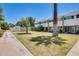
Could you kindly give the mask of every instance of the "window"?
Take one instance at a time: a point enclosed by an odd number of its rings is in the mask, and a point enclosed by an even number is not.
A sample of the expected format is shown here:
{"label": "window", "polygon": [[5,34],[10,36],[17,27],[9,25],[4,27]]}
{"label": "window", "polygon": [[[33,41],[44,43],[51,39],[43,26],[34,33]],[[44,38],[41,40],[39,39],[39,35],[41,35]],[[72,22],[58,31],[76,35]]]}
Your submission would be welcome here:
{"label": "window", "polygon": [[79,15],[76,15],[76,18],[79,18]]}
{"label": "window", "polygon": [[63,18],[65,19],[63,20],[72,19],[74,18],[74,16],[68,16]]}

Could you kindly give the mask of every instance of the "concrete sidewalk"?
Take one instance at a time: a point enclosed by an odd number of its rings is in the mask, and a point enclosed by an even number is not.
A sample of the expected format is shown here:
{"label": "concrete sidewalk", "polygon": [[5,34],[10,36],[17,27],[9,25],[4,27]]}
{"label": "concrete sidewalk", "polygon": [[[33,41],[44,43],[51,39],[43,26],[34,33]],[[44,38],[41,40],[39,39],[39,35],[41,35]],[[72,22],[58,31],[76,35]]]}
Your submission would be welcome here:
{"label": "concrete sidewalk", "polygon": [[72,49],[68,52],[67,56],[79,56],[79,40]]}
{"label": "concrete sidewalk", "polygon": [[17,39],[16,38],[10,31],[6,31],[3,36],[4,37],[0,38],[0,56],[32,56],[32,54],[28,51],[29,50],[25,48],[21,42]]}

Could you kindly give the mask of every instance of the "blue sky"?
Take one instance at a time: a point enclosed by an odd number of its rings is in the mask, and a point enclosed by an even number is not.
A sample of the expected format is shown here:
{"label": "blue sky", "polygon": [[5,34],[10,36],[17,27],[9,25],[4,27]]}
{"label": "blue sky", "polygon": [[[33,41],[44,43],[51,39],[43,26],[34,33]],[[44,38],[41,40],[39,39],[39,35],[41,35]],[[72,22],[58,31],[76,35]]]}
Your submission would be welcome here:
{"label": "blue sky", "polygon": [[[49,3],[4,3],[0,4],[0,5],[3,9],[4,13],[2,14],[5,16],[5,20],[10,23],[14,23],[14,24],[18,21],[23,17],[31,16],[37,19],[35,20],[37,21],[41,21],[52,16],[53,16],[53,4]],[[79,10],[79,4],[75,3],[71,4],[66,3],[64,4],[65,3],[61,4],[62,3],[58,4],[58,13],[59,17],[61,15],[63,15],[67,13],[72,11]]]}

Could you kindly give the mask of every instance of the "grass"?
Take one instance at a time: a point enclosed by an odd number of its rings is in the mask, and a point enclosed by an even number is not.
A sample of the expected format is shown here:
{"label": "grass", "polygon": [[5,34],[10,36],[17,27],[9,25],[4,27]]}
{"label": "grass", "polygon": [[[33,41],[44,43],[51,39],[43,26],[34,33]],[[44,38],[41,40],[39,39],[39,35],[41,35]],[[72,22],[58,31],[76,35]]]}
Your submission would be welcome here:
{"label": "grass", "polygon": [[[44,37],[47,37],[52,36],[52,33],[44,32],[28,32],[31,34],[24,34],[21,32],[15,32],[14,34],[18,39],[21,43],[22,42],[25,47],[28,48],[31,53],[36,56],[63,56],[67,54],[68,52],[74,45],[78,40],[79,39],[79,35],[76,35],[72,34],[74,35],[70,34],[59,34],[59,37],[63,39],[65,39],[65,41],[63,41],[67,44],[58,45],[54,43],[47,45],[49,46],[42,45],[44,44],[36,45],[37,42],[34,42],[30,40],[34,38],[38,39],[40,37],[41,39],[42,35]],[[20,34],[19,35],[19,33],[20,33]],[[21,35],[21,33],[22,33],[22,34]],[[45,38],[45,39],[46,39],[47,38]],[[40,40],[38,40],[38,41],[39,41]]]}

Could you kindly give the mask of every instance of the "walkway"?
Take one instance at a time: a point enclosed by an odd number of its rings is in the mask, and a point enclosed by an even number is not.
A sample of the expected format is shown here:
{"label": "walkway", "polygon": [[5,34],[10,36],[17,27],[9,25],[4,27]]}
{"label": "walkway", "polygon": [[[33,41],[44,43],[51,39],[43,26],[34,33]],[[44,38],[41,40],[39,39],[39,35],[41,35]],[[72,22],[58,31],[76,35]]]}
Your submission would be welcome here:
{"label": "walkway", "polygon": [[75,46],[71,49],[67,55],[68,56],[79,56],[79,41],[78,41]]}
{"label": "walkway", "polygon": [[28,51],[29,50],[25,48],[21,42],[20,44],[20,40],[19,42],[16,38],[10,31],[6,31],[3,36],[4,37],[0,38],[0,56],[32,56],[32,54]]}

